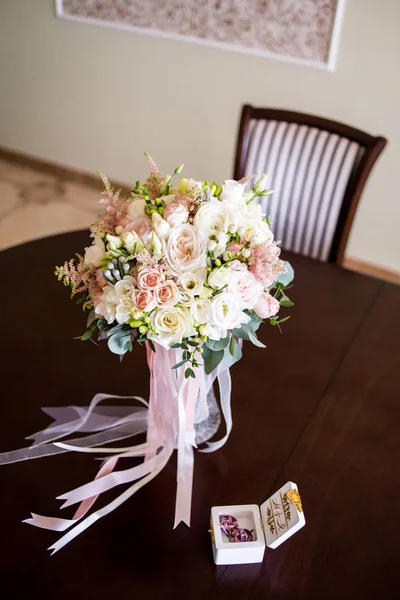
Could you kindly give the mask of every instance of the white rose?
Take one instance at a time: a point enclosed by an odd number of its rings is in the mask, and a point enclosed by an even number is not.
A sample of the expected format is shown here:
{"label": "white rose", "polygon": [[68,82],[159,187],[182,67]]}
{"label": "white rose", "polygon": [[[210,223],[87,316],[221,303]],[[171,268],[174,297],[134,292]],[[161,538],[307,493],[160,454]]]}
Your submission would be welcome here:
{"label": "white rose", "polygon": [[168,222],[157,212],[152,214],[152,225],[155,232],[160,239],[167,240],[171,232],[171,228]]}
{"label": "white rose", "polygon": [[174,274],[179,275],[187,272],[191,272],[206,266],[206,257],[203,243],[197,229],[192,225],[187,224],[174,228],[172,231],[167,244],[167,260],[170,267]]}
{"label": "white rose", "polygon": [[96,234],[94,237],[93,245],[89,247],[85,248],[85,252],[84,263],[86,265],[92,265],[96,267],[100,267],[100,261],[105,258],[106,254],[105,249],[105,245],[102,239]]}
{"label": "white rose", "polygon": [[274,240],[274,235],[268,225],[265,221],[261,221],[258,225],[254,227],[253,234],[250,241],[254,244],[258,244],[266,242],[270,243]]}
{"label": "white rose", "polygon": [[95,306],[95,315],[102,317],[110,324],[115,320],[116,314],[116,304],[115,300],[116,298],[113,286],[107,285],[103,288],[103,293],[100,299],[100,303]]}
{"label": "white rose", "polygon": [[212,339],[218,340],[227,336],[227,331],[241,326],[242,323],[247,323],[250,321],[250,317],[241,310],[236,300],[232,294],[225,292],[218,295],[211,300],[211,317],[210,326],[212,330],[209,336]]}
{"label": "white rose", "polygon": [[236,269],[231,270],[231,275],[228,286],[228,290],[235,298],[241,309],[252,309],[256,303],[262,291],[253,274],[246,268]]}
{"label": "white rose", "polygon": [[230,270],[225,267],[215,268],[209,275],[208,278],[208,285],[214,289],[219,290],[228,285],[231,275]]}
{"label": "white rose", "polygon": [[245,184],[242,184],[234,180],[226,180],[222,186],[222,190],[220,195],[220,199],[230,204],[236,204],[244,202],[243,196],[245,189]]}
{"label": "white rose", "polygon": [[140,198],[136,198],[129,205],[127,214],[128,218],[132,221],[136,220],[139,216],[144,216],[144,209],[146,205],[146,203],[144,199]]}
{"label": "white rose", "polygon": [[207,271],[204,267],[193,272],[189,272],[184,274],[179,277],[177,282],[180,287],[187,293],[193,295],[198,295],[202,292],[205,282],[207,278]]}
{"label": "white rose", "polygon": [[195,335],[195,330],[193,326],[191,316],[189,310],[184,307],[170,307],[158,309],[152,312],[150,316],[156,335],[148,334],[156,342],[167,349],[177,343],[181,343],[184,338]]}
{"label": "white rose", "polygon": [[209,299],[205,298],[196,298],[190,308],[191,315],[195,321],[200,324],[207,324],[211,317],[211,303]]}
{"label": "white rose", "polygon": [[202,205],[197,212],[194,218],[194,224],[199,230],[205,242],[207,242],[211,236],[216,236],[220,233],[226,234],[232,221],[229,207],[222,202],[216,199],[212,199],[212,200]]}

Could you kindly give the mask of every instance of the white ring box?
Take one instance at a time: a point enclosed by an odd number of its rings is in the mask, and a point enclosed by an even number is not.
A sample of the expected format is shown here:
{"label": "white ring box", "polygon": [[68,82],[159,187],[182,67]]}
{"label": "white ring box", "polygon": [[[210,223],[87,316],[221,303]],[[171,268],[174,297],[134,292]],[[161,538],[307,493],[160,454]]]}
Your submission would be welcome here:
{"label": "white ring box", "polygon": [[[275,549],[305,525],[305,519],[300,497],[298,493],[297,485],[292,482],[288,482],[272,496],[265,501],[260,507],[254,504],[250,505],[218,506],[211,509],[210,531],[215,565],[223,565],[258,563],[262,562],[266,546]],[[239,527],[252,531],[253,541],[247,542],[231,542],[220,527],[220,517],[224,515],[232,515],[238,522]]]}

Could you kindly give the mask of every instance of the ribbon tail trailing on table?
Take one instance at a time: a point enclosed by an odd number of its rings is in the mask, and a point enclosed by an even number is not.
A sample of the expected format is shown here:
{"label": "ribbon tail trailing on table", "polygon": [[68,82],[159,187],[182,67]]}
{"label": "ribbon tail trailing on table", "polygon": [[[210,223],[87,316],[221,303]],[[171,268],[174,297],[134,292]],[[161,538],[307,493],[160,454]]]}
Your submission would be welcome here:
{"label": "ribbon tail trailing on table", "polygon": [[[177,484],[174,529],[181,521],[190,526],[195,440],[195,421],[207,416],[207,395],[217,377],[219,385],[222,412],[226,425],[226,433],[221,440],[207,444],[202,452],[212,452],[222,447],[228,439],[232,426],[231,403],[231,382],[229,368],[221,363],[212,374],[206,375],[203,368],[197,368],[196,378],[184,379],[184,368],[171,369],[180,359],[176,350],[166,350],[158,345],[154,353],[146,343],[147,359],[150,371],[150,396],[149,403],[137,396],[115,396],[107,394],[96,394],[88,407],[69,406],[42,409],[55,420],[49,427],[28,437],[34,441],[30,447],[0,454],[0,465],[71,451],[104,455],[105,459],[94,480],[58,497],[65,501],[61,508],[80,503],[72,519],[53,518],[34,514],[24,522],[46,529],[62,532],[67,531],[50,549],[55,553],[95,522],[115,509],[158,475],[168,462],[175,448],[177,449]],[[112,502],[86,517],[88,512],[102,493],[123,484],[132,484]],[[146,443],[116,448],[103,445],[133,437],[142,433],[147,433]],[[143,457],[144,462],[129,469],[114,471],[120,458]],[[103,406],[103,401],[113,399],[136,400],[145,407]],[[90,435],[69,438],[76,433]],[[68,440],[60,441],[68,435]]]}

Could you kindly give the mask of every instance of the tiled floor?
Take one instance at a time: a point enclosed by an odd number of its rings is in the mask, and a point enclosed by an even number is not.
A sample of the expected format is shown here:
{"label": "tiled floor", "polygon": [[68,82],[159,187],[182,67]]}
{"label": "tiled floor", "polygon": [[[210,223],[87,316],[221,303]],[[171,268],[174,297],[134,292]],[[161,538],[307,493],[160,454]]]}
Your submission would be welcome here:
{"label": "tiled floor", "polygon": [[54,234],[88,227],[94,221],[96,216],[102,210],[99,201],[100,193],[89,186],[66,180],[0,159],[0,250],[32,239],[39,238]]}

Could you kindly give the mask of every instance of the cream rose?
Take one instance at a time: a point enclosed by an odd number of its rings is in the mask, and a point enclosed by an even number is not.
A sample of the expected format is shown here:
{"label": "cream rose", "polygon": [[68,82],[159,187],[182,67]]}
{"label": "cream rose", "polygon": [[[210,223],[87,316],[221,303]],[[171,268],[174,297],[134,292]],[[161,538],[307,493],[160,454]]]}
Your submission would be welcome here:
{"label": "cream rose", "polygon": [[146,290],[153,290],[165,280],[165,275],[156,269],[144,268],[139,272],[138,277],[138,284],[139,288]]}
{"label": "cream rose", "polygon": [[228,289],[234,297],[242,309],[252,309],[254,306],[261,292],[260,287],[252,273],[248,271],[246,267],[231,270],[231,274],[228,285]]}
{"label": "cream rose", "polygon": [[189,271],[191,272],[197,269],[206,267],[206,258],[203,243],[196,228],[193,225],[188,224],[173,228],[167,244],[167,260],[170,267],[174,274],[180,275]]}
{"label": "cream rose", "polygon": [[180,292],[175,282],[171,280],[168,280],[163,283],[155,288],[154,292],[155,300],[158,306],[163,307],[167,307],[176,305],[180,299]]}
{"label": "cream rose", "polygon": [[152,324],[156,334],[149,334],[151,338],[166,349],[177,343],[181,343],[183,338],[189,337],[196,334],[193,327],[189,310],[184,307],[169,307],[155,310],[151,315]]}
{"label": "cream rose", "polygon": [[279,311],[280,306],[279,301],[268,293],[264,292],[259,298],[253,309],[260,318],[269,318],[276,315]]}
{"label": "cream rose", "polygon": [[135,289],[132,294],[132,298],[136,308],[140,312],[149,312],[155,308],[156,304],[153,293],[148,289],[141,290]]}

